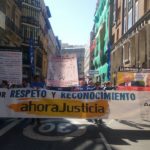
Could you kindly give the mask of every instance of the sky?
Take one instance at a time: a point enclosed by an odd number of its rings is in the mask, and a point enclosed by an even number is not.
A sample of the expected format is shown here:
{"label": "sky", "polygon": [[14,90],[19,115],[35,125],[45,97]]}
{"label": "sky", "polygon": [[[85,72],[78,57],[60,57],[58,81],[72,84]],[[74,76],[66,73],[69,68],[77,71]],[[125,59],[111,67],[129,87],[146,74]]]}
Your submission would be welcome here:
{"label": "sky", "polygon": [[88,44],[90,37],[90,33],[94,24],[94,16],[96,5],[97,0],[44,0],[46,5],[49,6],[49,7],[51,14],[52,17],[49,19],[55,35],[58,36],[62,43],[66,43],[74,45],[83,45]]}

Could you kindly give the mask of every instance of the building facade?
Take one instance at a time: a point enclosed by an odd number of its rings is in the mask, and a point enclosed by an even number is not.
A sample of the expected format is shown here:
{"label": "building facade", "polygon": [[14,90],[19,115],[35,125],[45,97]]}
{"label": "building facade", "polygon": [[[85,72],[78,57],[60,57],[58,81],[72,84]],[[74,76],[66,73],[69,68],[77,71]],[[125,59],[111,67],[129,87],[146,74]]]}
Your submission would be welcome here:
{"label": "building facade", "polygon": [[110,70],[109,55],[110,51],[109,40],[109,23],[110,5],[109,0],[98,0],[96,5],[96,9],[94,17],[94,25],[91,34],[91,44],[90,48],[91,54],[91,60],[93,64],[91,64],[91,68],[92,70],[96,70],[100,73],[99,74],[96,78],[97,78],[96,80],[102,83],[107,82],[110,80],[109,74]]}
{"label": "building facade", "polygon": [[[23,55],[23,61],[24,67],[23,65],[24,77],[28,78],[32,76],[32,74],[37,74],[44,77],[45,78],[46,77],[47,59],[47,54],[50,49],[48,49],[48,41],[50,40],[48,34],[48,30],[52,29],[49,21],[48,18],[52,17],[51,16],[48,6],[45,6],[44,0],[32,0],[34,1],[27,0],[23,0],[22,3],[22,16],[21,25],[23,41],[22,43]],[[31,65],[30,59],[33,52],[33,60],[34,60]],[[33,69],[31,66],[33,65]]]}
{"label": "building facade", "polygon": [[61,55],[75,55],[77,59],[78,74],[79,79],[80,79],[84,78],[85,74],[84,76],[84,62],[85,50],[84,46],[80,47],[82,46],[76,46],[78,45],[75,46],[66,44],[62,44]]}
{"label": "building facade", "polygon": [[11,47],[14,51],[15,47],[19,47],[23,54],[23,78],[25,78],[31,80],[31,79],[34,74],[38,74],[42,77],[46,78],[47,74],[48,55],[57,55],[60,53],[60,49],[61,45],[57,37],[54,35],[53,30],[49,21],[51,14],[48,6],[45,6],[44,0],[1,0],[0,3],[0,46],[7,47]]}
{"label": "building facade", "polygon": [[87,80],[89,77],[90,63],[90,50],[89,46],[86,46],[85,49],[84,63],[84,75]]}
{"label": "building facade", "polygon": [[141,68],[150,68],[150,1],[144,0],[113,0],[113,4],[111,6],[111,12],[113,20],[111,23],[112,35],[111,39],[112,41],[111,62],[111,79],[114,84],[115,84],[117,76],[117,72],[122,68],[128,67],[140,69]]}
{"label": "building facade", "polygon": [[[24,0],[22,2],[22,13],[21,26],[23,42],[22,43],[23,61],[23,77],[26,78],[31,78],[34,74],[38,73],[37,74],[41,75],[42,61],[42,43],[39,38],[40,32],[40,17],[39,19],[41,7],[40,6],[40,1],[38,0],[34,1]],[[32,56],[33,61],[31,63],[30,60]]]}
{"label": "building facade", "polygon": [[20,22],[21,16],[21,7],[20,9],[21,3],[18,2],[20,1],[14,0],[1,0],[0,3],[0,46],[7,47],[20,47],[22,41],[21,34],[21,26]]}

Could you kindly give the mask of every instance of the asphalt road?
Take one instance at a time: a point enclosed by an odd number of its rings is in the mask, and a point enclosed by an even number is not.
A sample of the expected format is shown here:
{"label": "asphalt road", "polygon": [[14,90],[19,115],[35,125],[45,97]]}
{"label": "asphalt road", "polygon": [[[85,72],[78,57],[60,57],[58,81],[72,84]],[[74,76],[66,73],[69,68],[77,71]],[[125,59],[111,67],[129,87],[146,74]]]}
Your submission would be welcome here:
{"label": "asphalt road", "polygon": [[40,124],[37,124],[37,121],[33,123],[30,119],[0,119],[0,150],[123,150],[128,149],[135,150],[149,150],[150,144],[150,122],[147,121],[147,124],[139,124],[131,122],[123,121],[110,120],[104,121],[102,125],[96,125],[86,120],[74,119],[40,119]]}
{"label": "asphalt road", "polygon": [[104,120],[104,122],[102,129],[101,127],[99,128],[107,140],[107,141],[113,150],[150,150],[150,120],[131,120],[133,121],[125,120]]}
{"label": "asphalt road", "polygon": [[10,122],[2,128],[1,127],[0,133],[1,137],[0,138],[0,150],[84,150],[92,150],[107,149],[106,146],[99,133],[97,126],[85,120],[69,119],[44,119],[40,121],[40,125],[38,124],[31,124],[31,119],[20,119],[18,120],[14,120]]}

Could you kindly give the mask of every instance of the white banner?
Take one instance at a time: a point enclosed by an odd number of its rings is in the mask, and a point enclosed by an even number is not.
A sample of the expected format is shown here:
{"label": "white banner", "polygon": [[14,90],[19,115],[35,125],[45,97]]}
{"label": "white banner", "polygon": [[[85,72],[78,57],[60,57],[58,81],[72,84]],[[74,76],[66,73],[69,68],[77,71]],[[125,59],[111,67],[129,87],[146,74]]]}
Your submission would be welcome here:
{"label": "white banner", "polygon": [[22,53],[20,52],[4,51],[0,51],[0,83],[2,80],[6,80],[13,84],[22,84]]}
{"label": "white banner", "polygon": [[47,82],[47,86],[62,87],[66,87],[71,86],[78,85],[78,74],[77,65],[77,61],[76,57],[51,57],[49,58],[48,67]]}
{"label": "white banner", "polygon": [[54,117],[62,118],[66,117],[75,118],[99,118],[122,119],[131,120],[136,119],[143,119],[150,120],[150,92],[145,92],[137,91],[139,92],[131,91],[127,92],[117,91],[110,91],[106,92],[102,91],[88,91],[72,92],[56,91],[52,91],[44,89],[39,90],[27,89],[22,88],[20,89],[9,89],[11,90],[4,89],[0,89],[0,117],[12,117],[33,118],[31,117],[40,118],[49,118]]}

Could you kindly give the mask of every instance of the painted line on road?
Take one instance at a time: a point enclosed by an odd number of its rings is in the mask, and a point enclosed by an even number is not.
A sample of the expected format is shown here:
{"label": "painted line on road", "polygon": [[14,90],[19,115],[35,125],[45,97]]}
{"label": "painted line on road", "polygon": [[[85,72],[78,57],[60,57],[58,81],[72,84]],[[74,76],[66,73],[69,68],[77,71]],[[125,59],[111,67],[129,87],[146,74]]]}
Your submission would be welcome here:
{"label": "painted line on road", "polygon": [[9,124],[0,130],[0,136],[4,135],[5,134],[11,129],[21,122],[23,119],[19,120],[17,120]]}
{"label": "painted line on road", "polygon": [[106,147],[107,150],[112,150],[112,149],[104,136],[100,131],[99,134]]}

